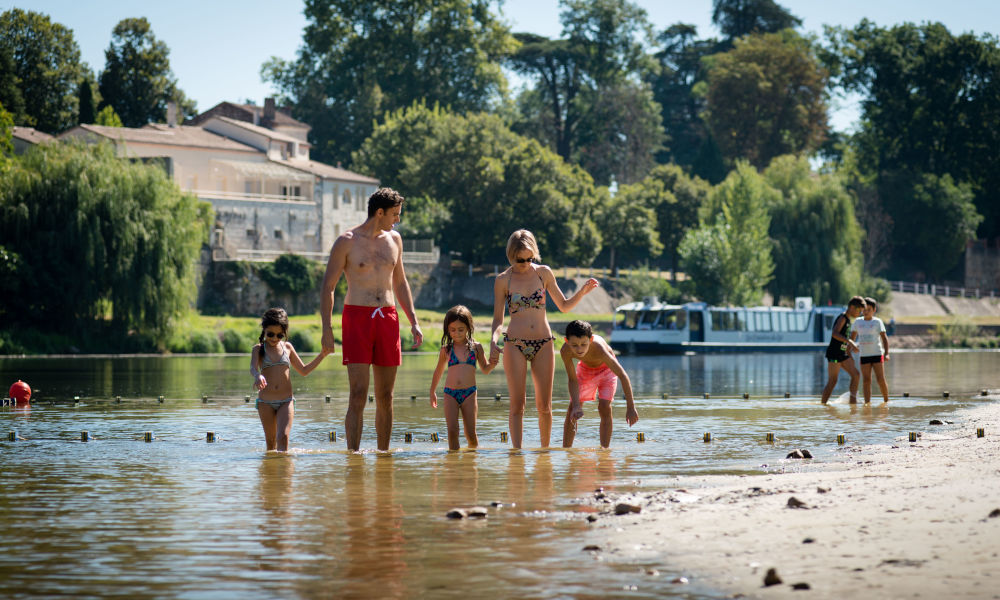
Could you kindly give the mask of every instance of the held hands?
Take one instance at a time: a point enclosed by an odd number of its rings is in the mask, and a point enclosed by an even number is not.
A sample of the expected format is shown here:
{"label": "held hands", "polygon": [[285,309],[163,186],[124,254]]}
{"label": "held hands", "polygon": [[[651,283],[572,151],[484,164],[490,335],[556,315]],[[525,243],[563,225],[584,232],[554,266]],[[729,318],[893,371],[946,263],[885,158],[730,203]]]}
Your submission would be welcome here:
{"label": "held hands", "polygon": [[570,417],[573,422],[575,422],[581,418],[584,414],[581,402],[577,401],[571,403],[570,411],[571,409]]}
{"label": "held hands", "polygon": [[491,341],[489,362],[494,365],[499,362],[499,358],[502,353],[502,351],[499,347],[495,341]]}
{"label": "held hands", "polygon": [[415,349],[419,347],[422,343],[423,339],[422,332],[417,324],[413,324],[411,328],[411,332],[413,340],[413,344],[412,348]]}
{"label": "held hands", "polygon": [[860,348],[858,344],[853,340],[848,340],[848,352],[860,352]]}
{"label": "held hands", "polygon": [[436,391],[432,390],[430,393],[430,404],[432,408],[437,408],[438,406]]}
{"label": "held hands", "polygon": [[333,334],[332,328],[328,328],[324,330],[321,341],[322,346],[323,350],[326,354],[331,354],[335,353],[335,342]]}

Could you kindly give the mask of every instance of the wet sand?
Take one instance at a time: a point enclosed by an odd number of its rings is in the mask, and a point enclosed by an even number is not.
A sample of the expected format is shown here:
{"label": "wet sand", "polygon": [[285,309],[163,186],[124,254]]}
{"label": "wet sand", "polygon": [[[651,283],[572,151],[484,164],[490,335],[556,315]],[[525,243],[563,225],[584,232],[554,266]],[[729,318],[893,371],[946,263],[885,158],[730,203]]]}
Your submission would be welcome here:
{"label": "wet sand", "polygon": [[[587,500],[602,508],[591,537],[602,559],[650,571],[649,564],[669,573],[682,572],[692,586],[714,590],[731,597],[762,598],[1000,598],[995,571],[1000,562],[1000,433],[1000,397],[990,397],[990,403],[940,417],[954,424],[922,425],[919,441],[911,444],[905,431],[892,446],[845,446],[837,452],[841,460],[822,464],[784,458],[770,466],[785,471],[756,476],[683,477],[644,485],[635,494]],[[615,504],[625,502],[640,506],[642,513],[614,516]],[[764,587],[765,574],[773,567],[784,583]],[[795,590],[792,584],[808,583],[809,591]],[[791,498],[805,504],[798,509],[788,506]],[[986,429],[983,439],[975,436],[978,427]],[[676,582],[679,594],[687,584]]]}

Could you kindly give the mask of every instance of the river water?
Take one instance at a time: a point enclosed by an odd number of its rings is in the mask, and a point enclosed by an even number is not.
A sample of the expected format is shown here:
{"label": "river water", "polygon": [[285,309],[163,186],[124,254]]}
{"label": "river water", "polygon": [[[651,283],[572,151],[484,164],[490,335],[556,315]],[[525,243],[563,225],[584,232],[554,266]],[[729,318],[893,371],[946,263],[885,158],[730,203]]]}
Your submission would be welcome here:
{"label": "river water", "polygon": [[[846,434],[848,444],[904,443],[908,431],[928,430],[927,420],[982,401],[979,390],[1000,387],[1000,352],[895,352],[887,370],[893,400],[885,407],[876,388],[871,407],[817,403],[827,369],[819,353],[622,357],[636,393],[640,422],[630,430],[624,423],[620,387],[615,404],[616,427],[610,451],[599,450],[596,408],[589,404],[573,450],[539,449],[533,402],[529,397],[524,451],[512,451],[499,437],[507,428],[506,389],[502,371],[479,377],[479,451],[447,452],[443,414],[428,405],[427,390],[437,355],[406,355],[397,380],[392,453],[374,453],[373,404],[366,409],[362,453],[345,452],[342,422],[346,408],[347,374],[333,356],[307,379],[293,374],[297,400],[289,454],[267,454],[253,405],[246,356],[0,359],[0,385],[24,379],[37,391],[31,409],[0,408],[0,491],[0,597],[295,598],[718,598],[719,593],[701,586],[671,583],[684,573],[664,562],[625,566],[581,551],[592,525],[585,518],[593,509],[577,500],[599,487],[617,491],[668,488],[672,476],[703,473],[754,473],[803,467],[783,458],[791,448],[809,448],[820,463],[838,457],[837,434]],[[562,369],[556,375],[553,440],[558,445],[567,402]],[[446,519],[448,509],[501,502],[484,521]],[[847,390],[845,373],[836,394]]]}

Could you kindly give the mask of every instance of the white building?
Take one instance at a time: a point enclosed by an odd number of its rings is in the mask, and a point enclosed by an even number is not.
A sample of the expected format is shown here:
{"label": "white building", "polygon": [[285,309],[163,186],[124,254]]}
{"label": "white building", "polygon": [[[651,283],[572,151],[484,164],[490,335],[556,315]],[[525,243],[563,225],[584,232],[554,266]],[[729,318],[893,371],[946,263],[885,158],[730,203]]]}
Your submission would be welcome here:
{"label": "white building", "polygon": [[114,144],[119,156],[148,161],[159,160],[180,188],[212,204],[217,215],[211,242],[213,260],[271,260],[286,252],[324,260],[337,235],[367,218],[367,197],[378,188],[378,180],[309,159],[308,126],[275,109],[270,98],[263,109],[250,105],[223,103],[190,121],[191,125],[150,124],[141,128],[120,128],[81,124],[59,136],[63,139],[106,140]]}

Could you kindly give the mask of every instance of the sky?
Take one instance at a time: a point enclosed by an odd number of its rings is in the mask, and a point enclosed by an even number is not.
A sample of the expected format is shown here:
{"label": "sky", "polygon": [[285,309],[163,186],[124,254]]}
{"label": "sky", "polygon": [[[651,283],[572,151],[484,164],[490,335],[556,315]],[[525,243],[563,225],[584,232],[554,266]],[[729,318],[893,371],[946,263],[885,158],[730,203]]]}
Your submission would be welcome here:
{"label": "sky", "polygon": [[[171,66],[180,88],[203,111],[223,101],[253,101],[259,104],[276,91],[260,80],[260,66],[272,56],[294,60],[306,22],[300,0],[179,0],[151,2],[147,0],[0,0],[0,13],[14,7],[48,14],[52,20],[72,29],[83,59],[97,75],[104,66],[104,53],[110,43],[112,29],[121,19],[142,16],[150,21],[154,35],[169,46]],[[903,22],[941,21],[953,32],[1000,35],[1000,3],[996,0],[778,0],[781,5],[803,20],[802,32],[821,33],[825,24],[851,27],[865,17],[884,27]],[[632,0],[646,11],[657,32],[677,22],[695,24],[701,37],[719,35],[711,21],[712,0]],[[561,35],[558,0],[506,0],[501,11],[514,32],[526,31],[552,37]],[[831,123],[838,130],[848,129],[858,116],[856,99],[834,100]]]}

